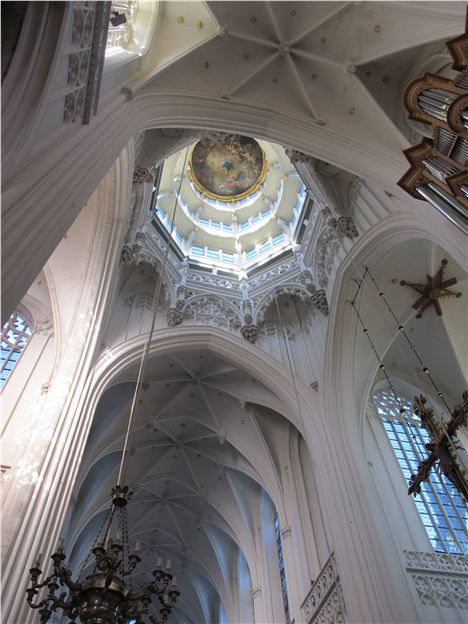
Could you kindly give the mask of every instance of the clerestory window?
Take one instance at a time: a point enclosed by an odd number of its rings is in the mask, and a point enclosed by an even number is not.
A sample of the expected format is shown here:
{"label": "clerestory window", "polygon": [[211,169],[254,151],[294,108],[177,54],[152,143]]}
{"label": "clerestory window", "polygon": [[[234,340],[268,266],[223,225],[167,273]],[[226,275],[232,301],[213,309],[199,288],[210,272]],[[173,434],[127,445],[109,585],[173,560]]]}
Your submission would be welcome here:
{"label": "clerestory window", "polygon": [[[424,526],[435,551],[468,555],[468,532],[467,527],[468,511],[459,492],[440,471],[433,470],[429,481],[423,482],[421,492],[414,500]],[[389,389],[375,393],[372,398],[380,416],[386,433],[397,459],[404,477],[407,483],[412,473],[417,473],[418,463],[428,455],[424,445],[431,440],[425,429],[420,424],[419,418],[413,413],[412,402],[406,397],[399,395],[400,405]],[[402,407],[406,412],[406,419],[399,413]]]}
{"label": "clerestory window", "polygon": [[30,338],[33,331],[24,318],[19,315],[18,312],[14,312],[2,328],[1,350],[0,387],[3,387]]}

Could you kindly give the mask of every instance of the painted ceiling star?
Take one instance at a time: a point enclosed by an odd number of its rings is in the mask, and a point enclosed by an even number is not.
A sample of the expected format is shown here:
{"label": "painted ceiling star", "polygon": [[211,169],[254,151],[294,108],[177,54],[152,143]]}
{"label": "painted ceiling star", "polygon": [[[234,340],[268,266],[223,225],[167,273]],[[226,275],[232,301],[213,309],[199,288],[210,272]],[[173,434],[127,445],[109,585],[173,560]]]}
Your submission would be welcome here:
{"label": "painted ceiling star", "polygon": [[444,297],[461,297],[463,293],[449,290],[449,287],[455,285],[458,280],[454,277],[444,281],[444,272],[445,268],[448,263],[448,259],[443,259],[439,268],[434,276],[427,275],[427,284],[413,283],[409,283],[404,280],[400,281],[400,285],[404,286],[408,286],[417,291],[421,295],[412,307],[419,311],[415,318],[421,318],[426,309],[433,305],[438,316],[442,316],[442,309],[439,300]]}

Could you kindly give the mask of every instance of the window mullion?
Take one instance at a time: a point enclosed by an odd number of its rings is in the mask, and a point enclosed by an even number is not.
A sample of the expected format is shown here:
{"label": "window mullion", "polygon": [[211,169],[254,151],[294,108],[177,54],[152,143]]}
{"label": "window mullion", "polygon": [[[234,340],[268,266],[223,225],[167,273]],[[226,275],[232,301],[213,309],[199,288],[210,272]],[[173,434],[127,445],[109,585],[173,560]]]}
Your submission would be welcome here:
{"label": "window mullion", "polygon": [[[427,482],[433,494],[437,501],[439,507],[445,519],[448,530],[452,536],[452,538],[461,552],[464,552],[454,530],[451,522],[446,512],[445,505],[441,499],[438,493],[434,483],[432,479],[429,479]],[[452,496],[445,483],[443,479],[438,475],[437,476],[438,482],[441,484],[450,500],[452,501],[451,506],[457,509]],[[422,432],[420,428],[418,428],[417,433],[419,438],[424,444],[425,442]],[[448,552],[449,549],[444,538],[444,543]]]}
{"label": "window mullion", "polygon": [[[430,516],[433,527],[436,532],[443,547],[446,552],[448,551],[446,541],[441,532],[430,505],[427,500],[423,489],[420,495],[429,516]],[[411,431],[410,431],[408,426],[404,421],[403,426],[408,439],[418,460],[421,461],[422,457],[417,446],[413,440]],[[434,487],[430,480],[428,482],[434,495],[436,495],[440,507],[442,507],[441,501],[437,496]],[[417,429],[416,434],[424,445],[424,441],[419,428],[414,428]]]}
{"label": "window mullion", "polygon": [[[465,553],[465,545],[462,512],[458,509],[456,496],[452,495],[450,486],[444,475],[439,472],[431,476],[424,484],[419,499],[415,503],[424,527],[435,550],[440,550],[451,553]],[[395,398],[389,392],[383,391],[372,397],[377,406],[385,430],[402,471],[414,473],[416,469],[415,463],[419,462],[424,458],[421,449],[429,440],[428,435],[419,423],[412,426],[406,419],[399,418],[400,409],[403,405],[407,412],[411,412],[411,401],[403,396],[395,402]],[[454,508],[454,512],[450,512],[450,508]]]}

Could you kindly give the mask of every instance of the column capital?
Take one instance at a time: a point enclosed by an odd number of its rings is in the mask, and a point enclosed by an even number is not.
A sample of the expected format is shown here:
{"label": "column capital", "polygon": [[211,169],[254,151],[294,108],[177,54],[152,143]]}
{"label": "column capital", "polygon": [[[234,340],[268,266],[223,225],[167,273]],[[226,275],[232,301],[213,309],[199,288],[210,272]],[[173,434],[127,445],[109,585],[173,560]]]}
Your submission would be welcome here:
{"label": "column capital", "polygon": [[261,596],[261,591],[262,593],[261,586],[256,586],[251,588],[251,593],[254,600],[259,597]]}

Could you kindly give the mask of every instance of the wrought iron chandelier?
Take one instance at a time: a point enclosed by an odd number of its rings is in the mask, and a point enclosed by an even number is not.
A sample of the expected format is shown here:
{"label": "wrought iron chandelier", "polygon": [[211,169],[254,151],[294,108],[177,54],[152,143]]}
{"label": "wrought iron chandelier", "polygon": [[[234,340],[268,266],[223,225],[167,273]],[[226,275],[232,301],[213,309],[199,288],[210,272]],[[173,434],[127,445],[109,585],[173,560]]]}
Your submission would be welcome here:
{"label": "wrought iron chandelier", "polygon": [[[45,624],[59,608],[69,619],[69,624],[74,624],[78,621],[82,624],[141,624],[148,621],[152,624],[163,624],[167,619],[180,594],[176,585],[176,577],[171,574],[171,560],[168,560],[163,570],[161,557],[157,559],[152,581],[133,591],[131,576],[140,561],[140,543],[136,542],[134,549],[130,553],[128,530],[127,504],[132,494],[127,485],[120,485],[125,482],[125,471],[133,423],[138,409],[139,399],[154,331],[163,275],[167,260],[182,182],[181,177],[176,195],[172,219],[172,227],[167,240],[164,259],[157,281],[151,309],[151,325],[144,346],[127,427],[117,483],[112,492],[112,503],[76,580],[72,579],[73,573],[63,565],[66,558],[63,540],[59,542],[56,552],[52,554],[52,570],[44,580],[38,580],[42,574],[40,554],[30,571],[31,585],[26,591],[28,604],[31,608],[39,610],[41,624]],[[161,607],[159,611],[160,617],[156,618],[149,610],[154,597],[158,597]],[[93,556],[94,565],[91,575],[83,576]]]}
{"label": "wrought iron chandelier", "polygon": [[[125,581],[130,578],[132,573],[140,561],[140,544],[137,542],[133,551],[129,549],[127,514],[127,504],[131,494],[128,488],[117,485],[112,491],[112,505],[107,514],[86,561],[82,569],[82,573],[92,553],[95,561],[92,574],[81,579],[81,573],[74,582],[71,571],[64,566],[65,557],[62,540],[52,557],[53,565],[52,573],[40,583],[38,578],[42,573],[40,556],[31,570],[31,586],[27,591],[27,602],[34,609],[39,609],[41,623],[45,623],[57,609],[62,609],[64,614],[70,618],[70,624],[78,619],[83,624],[126,624],[132,621],[139,623],[146,616],[152,624],[158,624],[166,621],[180,594],[176,587],[176,580],[170,571],[171,563],[169,559],[163,571],[161,558],[158,560],[153,573],[153,580],[136,591],[130,591]],[[152,599],[156,596],[160,599],[160,619],[156,619],[149,610]],[[45,586],[43,599],[35,603],[34,599]],[[113,528],[119,526],[114,538],[110,537]],[[61,589],[66,590],[57,595],[56,592]]]}

